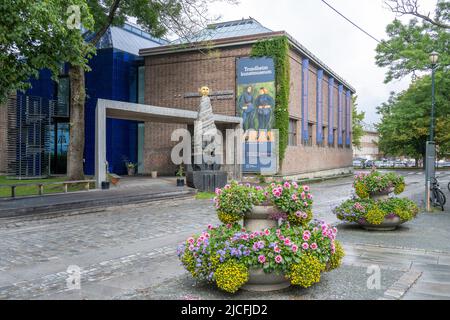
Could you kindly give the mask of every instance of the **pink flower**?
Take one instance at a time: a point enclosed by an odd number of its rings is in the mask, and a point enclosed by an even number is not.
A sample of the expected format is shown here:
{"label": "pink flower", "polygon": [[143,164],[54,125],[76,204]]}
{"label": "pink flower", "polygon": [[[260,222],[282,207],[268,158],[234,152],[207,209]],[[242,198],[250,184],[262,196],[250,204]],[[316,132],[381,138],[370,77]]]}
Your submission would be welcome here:
{"label": "pink flower", "polygon": [[293,194],[291,197],[291,198],[293,201],[297,201],[298,199],[298,198],[297,194]]}
{"label": "pink flower", "polygon": [[215,194],[218,195],[219,195],[223,192],[222,191],[220,188],[216,188],[215,190]]}
{"label": "pink flower", "polygon": [[305,207],[308,207],[309,204],[305,201],[304,204]]}
{"label": "pink flower", "polygon": [[226,227],[227,229],[231,229],[232,225],[231,224],[227,224]]}
{"label": "pink flower", "polygon": [[286,239],[285,238],[283,235],[279,235],[279,239],[282,241]]}
{"label": "pink flower", "polygon": [[246,234],[245,234],[241,236],[241,240],[242,239],[247,241],[249,238],[250,237]]}
{"label": "pink flower", "polygon": [[189,247],[189,251],[193,251],[194,249],[194,245],[191,244]]}
{"label": "pink flower", "polygon": [[264,232],[265,235],[268,236],[270,235],[270,230],[269,229],[265,229]]}
{"label": "pink flower", "polygon": [[283,188],[289,189],[291,186],[289,182],[285,182],[283,186],[285,187]]}
{"label": "pink flower", "polygon": [[213,225],[209,224],[208,226],[208,230],[213,230],[214,229]]}
{"label": "pink flower", "polygon": [[307,198],[311,200],[313,197],[310,193],[309,195],[308,193]]}
{"label": "pink flower", "polygon": [[252,233],[250,236],[250,239],[254,239],[255,237],[254,233],[253,235]]}
{"label": "pink flower", "polygon": [[225,185],[224,189],[227,190],[231,188],[232,187],[228,184],[226,185]]}
{"label": "pink flower", "polygon": [[281,251],[281,250],[277,245],[274,249],[275,254],[276,253],[280,253]]}
{"label": "pink flower", "polygon": [[304,187],[303,185],[303,189],[305,192],[309,192],[310,191],[310,187],[306,185]]}
{"label": "pink flower", "polygon": [[296,245],[292,245],[292,247],[291,247],[293,252],[296,253],[298,250],[298,246]]}
{"label": "pink flower", "polygon": [[303,238],[304,241],[308,241],[310,239],[310,235],[306,234],[304,234],[302,238]]}
{"label": "pink flower", "polygon": [[259,263],[264,264],[266,261],[266,257],[264,255],[260,255],[258,258]]}
{"label": "pink flower", "polygon": [[318,247],[316,243],[312,243],[310,247],[311,247],[312,250],[316,250]]}
{"label": "pink flower", "polygon": [[283,259],[281,256],[282,255],[277,255],[275,258],[275,262],[278,264],[282,263]]}
{"label": "pink flower", "polygon": [[306,199],[306,195],[305,192],[302,192],[301,195],[301,197],[303,200]]}
{"label": "pink flower", "polygon": [[187,242],[191,244],[193,244],[195,241],[196,240],[192,237],[191,237],[187,239]]}
{"label": "pink flower", "polygon": [[308,218],[308,214],[306,212],[302,212],[302,217],[303,219],[307,219]]}
{"label": "pink flower", "polygon": [[279,229],[278,230],[277,228],[276,233],[278,237],[281,233],[281,230]]}
{"label": "pink flower", "polygon": [[294,189],[298,189],[298,184],[294,181],[293,180],[292,185],[294,188]]}
{"label": "pink flower", "polygon": [[290,239],[288,238],[287,237],[284,241],[284,244],[287,246],[291,246],[292,244]]}
{"label": "pink flower", "polygon": [[309,248],[309,244],[305,242],[305,243],[302,244],[302,249],[307,250]]}
{"label": "pink flower", "polygon": [[258,191],[260,191],[264,189],[260,186],[256,186],[255,189]]}

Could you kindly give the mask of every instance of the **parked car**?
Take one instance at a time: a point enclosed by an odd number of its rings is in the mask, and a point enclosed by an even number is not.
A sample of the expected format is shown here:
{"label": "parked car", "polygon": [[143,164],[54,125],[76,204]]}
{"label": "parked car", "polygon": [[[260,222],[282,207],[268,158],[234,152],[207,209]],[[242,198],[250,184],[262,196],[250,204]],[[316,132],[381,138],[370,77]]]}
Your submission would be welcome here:
{"label": "parked car", "polygon": [[395,161],[394,164],[394,168],[406,168],[407,166],[406,162],[402,161]]}
{"label": "parked car", "polygon": [[367,168],[371,168],[375,166],[376,167],[375,161],[371,160],[367,160],[364,164],[364,167]]}
{"label": "parked car", "polygon": [[364,164],[366,160],[367,159],[359,158],[354,158],[353,161],[353,166],[355,167],[359,167],[364,168]]}

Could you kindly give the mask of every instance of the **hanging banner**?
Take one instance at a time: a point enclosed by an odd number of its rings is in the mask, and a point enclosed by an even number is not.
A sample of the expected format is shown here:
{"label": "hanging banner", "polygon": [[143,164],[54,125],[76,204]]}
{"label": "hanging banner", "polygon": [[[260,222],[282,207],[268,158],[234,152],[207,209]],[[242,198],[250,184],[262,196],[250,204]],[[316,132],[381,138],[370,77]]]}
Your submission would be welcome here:
{"label": "hanging banner", "polygon": [[244,172],[263,173],[275,173],[277,170],[277,161],[262,161],[263,158],[273,157],[275,149],[275,138],[273,134],[275,99],[276,95],[275,82],[275,69],[273,59],[265,57],[259,58],[249,58],[238,58],[236,64],[237,85],[236,94],[237,98],[236,105],[236,115],[243,118],[243,128],[245,132],[244,157],[245,155],[243,170]]}
{"label": "hanging banner", "polygon": [[343,115],[342,104],[343,96],[342,98],[343,89],[343,85],[339,85],[338,90],[338,144],[339,146],[343,145],[343,132],[342,134],[343,126]]}
{"label": "hanging banner", "polygon": [[305,142],[309,140],[308,124],[308,86],[309,64],[309,60],[305,58],[302,62],[302,138]]}
{"label": "hanging banner", "polygon": [[351,105],[351,92],[348,90],[346,93],[346,145],[349,146],[350,146],[351,142],[351,114],[352,110]]}
{"label": "hanging banner", "polygon": [[322,94],[323,82],[323,70],[318,70],[317,75],[317,86],[316,90],[317,94],[316,104],[317,104],[316,110],[317,120],[316,118],[317,123],[316,136],[317,143],[320,144],[323,142],[323,98]]}
{"label": "hanging banner", "polygon": [[331,145],[335,144],[334,143],[334,136],[333,132],[334,126],[334,121],[333,112],[334,114],[333,102],[334,92],[333,94],[334,88],[334,78],[329,78],[328,85],[328,125],[329,129],[328,134],[328,143]]}

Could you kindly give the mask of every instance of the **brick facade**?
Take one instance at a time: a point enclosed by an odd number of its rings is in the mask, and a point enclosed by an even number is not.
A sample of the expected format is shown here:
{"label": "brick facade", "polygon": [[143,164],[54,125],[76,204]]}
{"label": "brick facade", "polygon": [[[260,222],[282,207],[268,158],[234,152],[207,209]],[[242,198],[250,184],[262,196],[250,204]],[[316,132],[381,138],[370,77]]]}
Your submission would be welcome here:
{"label": "brick facade", "polygon": [[[212,100],[213,109],[214,113],[236,116],[235,96],[236,84],[236,58],[249,56],[251,49],[251,44],[213,50],[213,54],[195,51],[145,56],[145,87],[145,102],[150,105],[191,110],[198,110],[199,98],[184,97],[186,93],[194,93],[203,85],[209,86],[212,91],[233,91],[233,97],[225,100]],[[334,114],[332,126],[328,122],[328,83],[329,75],[324,72],[322,93],[323,111],[324,143],[319,146],[316,141],[316,111],[317,67],[311,60],[309,65],[308,98],[308,121],[312,128],[312,141],[310,145],[303,145],[301,140],[302,80],[302,57],[298,52],[291,50],[290,55],[291,81],[289,110],[290,118],[296,123],[296,133],[295,144],[287,148],[285,158],[280,168],[280,174],[285,175],[294,175],[309,172],[315,172],[352,167],[352,151],[351,146],[345,146],[345,132],[344,133],[344,146],[338,148],[336,131],[334,145],[328,146],[328,130],[337,130],[338,114],[337,110],[338,88],[339,82],[335,81],[333,89],[334,103],[333,110]],[[170,150],[173,144],[170,140],[170,135],[173,129],[181,125],[146,123],[145,143],[144,152],[145,172],[156,170],[163,174],[172,174],[177,169],[170,164]],[[343,130],[345,131],[345,87],[343,97]]]}

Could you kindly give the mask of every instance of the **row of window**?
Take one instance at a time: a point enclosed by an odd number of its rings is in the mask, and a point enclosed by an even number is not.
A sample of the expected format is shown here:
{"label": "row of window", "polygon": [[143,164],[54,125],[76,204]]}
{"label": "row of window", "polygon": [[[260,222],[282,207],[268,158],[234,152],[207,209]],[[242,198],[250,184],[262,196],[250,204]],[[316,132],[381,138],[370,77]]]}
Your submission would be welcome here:
{"label": "row of window", "polygon": [[[328,144],[328,127],[323,125],[322,129],[323,137],[322,142],[313,141],[313,133],[315,130],[316,124],[308,123],[308,140],[302,139],[302,145],[312,146],[314,143],[319,146],[326,147],[324,146],[335,147],[344,147],[344,144],[338,145],[337,140],[338,142],[337,135],[337,129],[333,129],[333,144]],[[291,118],[289,119],[288,140],[288,146],[298,146],[298,135],[297,131],[298,125],[298,120]],[[344,138],[345,134],[345,130],[343,130],[342,135]],[[350,145],[345,144],[345,147],[350,148]]]}

